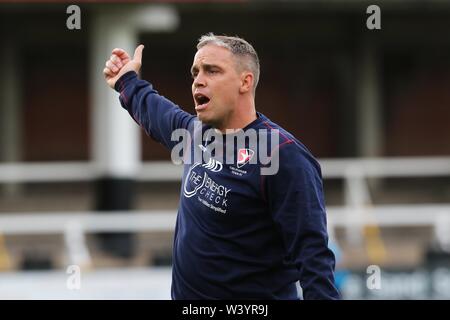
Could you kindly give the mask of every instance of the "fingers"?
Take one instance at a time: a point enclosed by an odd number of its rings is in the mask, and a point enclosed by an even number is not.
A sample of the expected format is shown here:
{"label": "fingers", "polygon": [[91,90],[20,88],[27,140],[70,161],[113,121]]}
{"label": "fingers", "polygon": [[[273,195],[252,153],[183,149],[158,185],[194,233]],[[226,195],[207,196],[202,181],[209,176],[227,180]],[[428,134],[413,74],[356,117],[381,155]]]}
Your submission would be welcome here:
{"label": "fingers", "polygon": [[103,75],[104,73],[105,77],[113,77],[117,74],[113,72],[108,68],[104,68],[103,71]]}
{"label": "fingers", "polygon": [[111,71],[115,73],[119,72],[120,69],[110,60],[108,60],[105,65],[106,67],[107,68],[111,70]]}
{"label": "fingers", "polygon": [[121,68],[123,67],[123,63],[122,61],[117,55],[113,54],[112,54],[110,58],[110,60],[116,67],[120,69]]}
{"label": "fingers", "polygon": [[113,77],[117,75],[122,67],[123,67],[123,65],[119,59],[115,56],[113,55],[105,64],[106,67],[104,68],[103,72],[105,76],[108,76]]}
{"label": "fingers", "polygon": [[140,69],[142,62],[142,54],[144,47],[143,45],[139,45],[135,50],[133,60],[130,60],[130,56],[123,49],[117,48],[113,49],[110,58],[106,61],[105,66],[103,73],[105,77],[108,84],[113,87],[112,81],[121,74],[126,72],[132,70],[138,73]]}
{"label": "fingers", "polygon": [[120,59],[124,60],[122,59],[128,59],[130,58],[126,51],[122,49],[118,48],[116,48],[112,50],[112,54],[117,55]]}
{"label": "fingers", "polygon": [[144,47],[145,46],[141,44],[135,50],[134,56],[132,60],[140,64],[142,63],[142,54]]}

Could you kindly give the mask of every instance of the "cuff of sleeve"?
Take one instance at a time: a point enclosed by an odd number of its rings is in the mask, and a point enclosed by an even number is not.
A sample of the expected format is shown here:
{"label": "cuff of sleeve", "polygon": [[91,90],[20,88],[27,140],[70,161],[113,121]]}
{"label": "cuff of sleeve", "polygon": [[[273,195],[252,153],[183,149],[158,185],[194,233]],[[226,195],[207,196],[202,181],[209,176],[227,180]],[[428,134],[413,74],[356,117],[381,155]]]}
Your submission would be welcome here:
{"label": "cuff of sleeve", "polygon": [[121,93],[121,90],[122,92],[124,88],[126,83],[127,82],[132,79],[137,78],[137,73],[133,71],[129,71],[120,77],[116,82],[114,88],[117,92]]}

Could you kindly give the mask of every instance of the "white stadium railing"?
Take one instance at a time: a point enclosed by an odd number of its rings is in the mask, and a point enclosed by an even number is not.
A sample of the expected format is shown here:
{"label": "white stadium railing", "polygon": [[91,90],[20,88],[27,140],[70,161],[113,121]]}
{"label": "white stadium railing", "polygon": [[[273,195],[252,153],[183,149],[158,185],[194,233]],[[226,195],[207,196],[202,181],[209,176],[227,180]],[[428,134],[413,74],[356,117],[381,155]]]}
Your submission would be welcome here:
{"label": "white stadium railing", "polygon": [[[176,216],[176,211],[128,211],[124,212],[116,211],[112,215],[99,212],[61,212],[19,213],[1,213],[0,218],[0,234],[7,235],[18,235],[63,234],[67,250],[68,264],[74,264],[82,266],[91,266],[90,256],[85,237],[86,233],[107,232],[155,232],[159,231],[172,232],[175,226]],[[439,230],[444,226],[450,225],[450,205],[385,205],[364,209],[364,211],[350,212],[351,216],[357,218],[348,220],[349,211],[354,211],[350,208],[336,207],[327,207],[328,229],[355,227],[361,228],[367,225],[375,225],[383,227],[402,227],[429,226]],[[446,237],[450,236],[449,232],[442,232],[442,236]]]}
{"label": "white stadium railing", "polygon": [[[355,172],[361,173],[366,177],[399,177],[450,176],[450,157],[397,157],[393,158],[365,158],[320,159],[323,178],[345,178]],[[50,162],[0,163],[0,183],[37,182],[80,181],[91,181],[100,175],[94,163],[86,162],[68,162]],[[142,164],[141,169],[135,177],[140,181],[180,181],[183,166],[175,165],[169,161],[147,161]]]}
{"label": "white stadium railing", "polygon": [[[361,239],[362,229],[366,226],[433,226],[438,239],[443,246],[450,247],[450,204],[440,205],[373,205],[366,178],[401,177],[450,176],[450,157],[408,158],[354,159],[320,159],[324,179],[333,178],[340,178],[345,180],[345,205],[341,207],[327,207],[330,234],[334,236],[334,228],[339,227],[346,228],[348,240],[358,243]],[[15,234],[43,234],[60,233],[64,234],[70,263],[81,265],[90,264],[90,257],[85,240],[85,232],[162,231],[172,231],[175,225],[176,211],[141,211],[115,212],[107,215],[99,212],[66,212],[32,213],[0,213],[0,234],[8,235]],[[22,163],[0,164],[0,183],[55,182],[91,181],[100,176],[94,164],[87,162],[59,162],[57,163]],[[144,162],[136,177],[137,181],[180,181],[183,167],[164,162]]]}

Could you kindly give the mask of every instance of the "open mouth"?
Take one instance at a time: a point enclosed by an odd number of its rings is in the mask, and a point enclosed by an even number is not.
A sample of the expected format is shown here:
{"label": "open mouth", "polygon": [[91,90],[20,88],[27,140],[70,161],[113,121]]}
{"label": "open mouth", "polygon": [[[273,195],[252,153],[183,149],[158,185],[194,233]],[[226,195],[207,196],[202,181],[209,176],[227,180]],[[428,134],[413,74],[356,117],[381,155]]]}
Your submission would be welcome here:
{"label": "open mouth", "polygon": [[196,102],[196,106],[195,108],[197,111],[206,108],[210,100],[210,98],[200,93],[196,93],[194,96],[195,102]]}

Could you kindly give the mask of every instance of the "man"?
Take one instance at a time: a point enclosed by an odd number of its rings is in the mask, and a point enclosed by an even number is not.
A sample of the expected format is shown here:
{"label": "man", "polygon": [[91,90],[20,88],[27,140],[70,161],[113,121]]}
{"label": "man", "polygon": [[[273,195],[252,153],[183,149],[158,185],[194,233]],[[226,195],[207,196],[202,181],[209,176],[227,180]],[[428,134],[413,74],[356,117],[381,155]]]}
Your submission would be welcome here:
{"label": "man", "polygon": [[[200,144],[192,143],[183,152],[185,162],[180,201],[174,239],[172,281],[172,299],[300,299],[300,293],[296,284],[300,284],[304,299],[339,299],[339,294],[334,284],[335,257],[329,247],[320,166],[303,144],[290,134],[255,109],[255,92],[259,76],[259,60],[254,48],[246,41],[240,38],[208,34],[200,38],[191,70],[193,79],[192,91],[197,117],[185,112],[169,100],[159,95],[148,82],[137,79],[141,65],[143,46],[138,46],[132,59],[123,49],[114,49],[104,71],[106,83],[120,93],[120,103],[149,136],[172,150],[177,144],[171,139],[172,131],[183,129],[195,136],[208,130],[228,136],[229,130],[244,132],[252,130],[265,133],[277,131],[278,141],[268,143],[271,159],[278,162],[275,173],[262,175],[264,164],[252,162],[256,151],[247,146],[234,151],[227,143],[223,152],[236,154],[236,161],[230,164],[220,160],[190,161],[189,152],[206,152],[209,145],[203,139]],[[257,148],[264,144],[258,135]],[[199,120],[203,123],[200,127],[194,124]]]}

